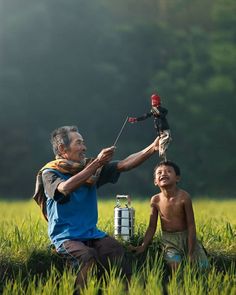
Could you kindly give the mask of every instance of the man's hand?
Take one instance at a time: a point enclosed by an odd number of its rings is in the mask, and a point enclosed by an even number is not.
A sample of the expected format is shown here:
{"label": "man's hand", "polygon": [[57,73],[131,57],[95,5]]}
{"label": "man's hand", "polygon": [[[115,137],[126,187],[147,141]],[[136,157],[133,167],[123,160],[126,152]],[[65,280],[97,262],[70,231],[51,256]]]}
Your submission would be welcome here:
{"label": "man's hand", "polygon": [[141,254],[142,253],[146,250],[144,246],[143,245],[139,246],[135,246],[137,247],[130,245],[128,246],[128,250],[135,253],[136,254]]}
{"label": "man's hand", "polygon": [[102,165],[106,164],[110,161],[111,161],[112,158],[115,150],[115,147],[113,146],[111,147],[102,149],[100,153],[98,154],[97,159],[98,159],[100,164]]}
{"label": "man's hand", "polygon": [[158,136],[153,143],[154,147],[154,151],[158,151],[159,149],[159,141],[160,137]]}

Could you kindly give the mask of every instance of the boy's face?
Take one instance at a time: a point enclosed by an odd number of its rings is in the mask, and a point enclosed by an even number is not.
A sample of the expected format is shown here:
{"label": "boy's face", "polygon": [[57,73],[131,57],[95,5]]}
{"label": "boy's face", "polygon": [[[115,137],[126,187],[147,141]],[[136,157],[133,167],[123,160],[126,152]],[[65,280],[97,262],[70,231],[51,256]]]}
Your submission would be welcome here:
{"label": "boy's face", "polygon": [[161,188],[169,187],[174,185],[175,186],[178,181],[179,183],[180,177],[181,176],[177,176],[173,167],[172,166],[168,166],[162,165],[156,169],[154,177],[154,182],[155,186],[159,186]]}

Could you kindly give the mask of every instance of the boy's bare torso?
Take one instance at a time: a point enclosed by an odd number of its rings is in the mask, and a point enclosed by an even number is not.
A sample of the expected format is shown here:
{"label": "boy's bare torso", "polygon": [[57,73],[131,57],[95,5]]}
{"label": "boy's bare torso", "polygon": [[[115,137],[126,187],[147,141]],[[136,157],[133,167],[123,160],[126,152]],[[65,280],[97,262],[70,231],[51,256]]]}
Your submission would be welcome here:
{"label": "boy's bare torso", "polygon": [[176,194],[172,197],[166,197],[162,192],[152,197],[151,203],[153,207],[157,210],[160,216],[161,223],[161,227],[163,231],[174,232],[178,232],[187,230],[187,223],[185,209],[185,202],[188,197],[188,194],[184,191],[180,189],[177,189]]}

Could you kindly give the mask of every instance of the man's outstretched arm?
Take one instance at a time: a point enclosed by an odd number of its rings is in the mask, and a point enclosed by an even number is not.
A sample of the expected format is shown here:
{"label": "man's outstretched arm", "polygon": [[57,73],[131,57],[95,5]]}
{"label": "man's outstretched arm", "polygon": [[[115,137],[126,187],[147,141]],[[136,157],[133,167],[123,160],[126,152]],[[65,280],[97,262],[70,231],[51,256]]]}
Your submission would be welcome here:
{"label": "man's outstretched arm", "polygon": [[117,167],[118,171],[120,171],[121,172],[130,170],[140,165],[158,151],[159,147],[159,138],[156,138],[152,144],[140,151],[131,155],[124,159],[118,162]]}

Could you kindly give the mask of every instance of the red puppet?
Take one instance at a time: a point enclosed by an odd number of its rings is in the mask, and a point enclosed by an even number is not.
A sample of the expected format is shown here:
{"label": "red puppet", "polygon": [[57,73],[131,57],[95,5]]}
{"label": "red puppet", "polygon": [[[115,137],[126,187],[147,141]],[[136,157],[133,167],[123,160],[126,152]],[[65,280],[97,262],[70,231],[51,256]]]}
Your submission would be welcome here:
{"label": "red puppet", "polygon": [[143,115],[139,117],[129,117],[128,121],[131,123],[136,123],[137,121],[141,121],[146,119],[149,117],[153,116],[154,118],[154,126],[159,137],[159,156],[163,158],[166,162],[167,158],[166,157],[166,152],[169,144],[171,140],[171,135],[169,125],[166,118],[168,111],[167,109],[162,107],[161,104],[161,99],[159,95],[155,93],[151,95],[151,103],[152,107],[150,112]]}

